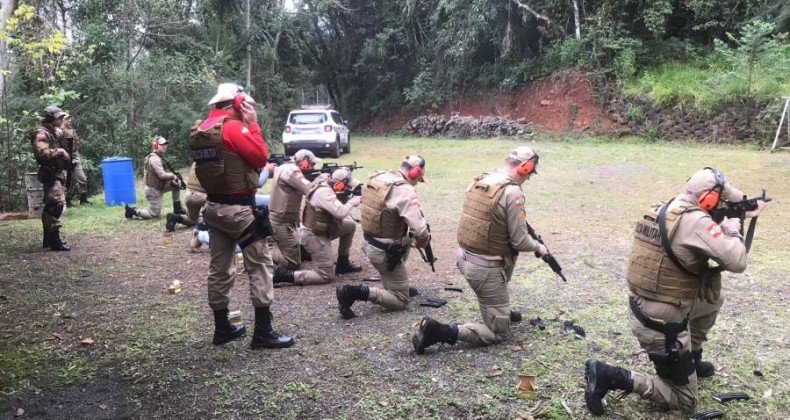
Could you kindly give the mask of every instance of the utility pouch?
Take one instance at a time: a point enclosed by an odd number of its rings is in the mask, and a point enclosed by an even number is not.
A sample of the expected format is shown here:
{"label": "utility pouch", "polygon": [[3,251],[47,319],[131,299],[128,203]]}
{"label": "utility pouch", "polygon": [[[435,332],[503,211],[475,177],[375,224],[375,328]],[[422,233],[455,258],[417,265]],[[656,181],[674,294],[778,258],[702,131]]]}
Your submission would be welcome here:
{"label": "utility pouch", "polygon": [[721,270],[710,269],[708,270],[704,270],[701,276],[702,281],[700,291],[699,298],[710,304],[714,304],[719,301],[721,294],[721,289],[722,285],[721,280]]}
{"label": "utility pouch", "polygon": [[244,248],[253,242],[267,238],[272,235],[272,230],[269,218],[268,206],[262,206],[260,207],[255,207],[252,209],[254,217],[254,221],[250,225],[237,240],[239,247]]}
{"label": "utility pouch", "polygon": [[673,349],[669,353],[663,352],[649,352],[648,354],[650,359],[654,364],[657,375],[661,378],[670,381],[677,386],[684,386],[689,384],[688,376],[694,371],[693,357],[690,351],[681,352],[677,349]]}
{"label": "utility pouch", "polygon": [[385,250],[385,252],[387,259],[387,270],[391,272],[402,262],[402,258],[404,253],[404,247],[401,245],[389,244]]}

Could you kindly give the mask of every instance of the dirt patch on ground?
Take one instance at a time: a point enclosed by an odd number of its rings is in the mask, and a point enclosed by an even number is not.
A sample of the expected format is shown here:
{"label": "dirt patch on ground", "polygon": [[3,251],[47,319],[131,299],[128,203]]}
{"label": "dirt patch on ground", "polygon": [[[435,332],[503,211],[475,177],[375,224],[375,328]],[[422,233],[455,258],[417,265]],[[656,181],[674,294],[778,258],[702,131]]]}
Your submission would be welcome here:
{"label": "dirt patch on ground", "polygon": [[604,107],[595,102],[592,82],[584,73],[576,72],[568,75],[555,75],[520,88],[512,92],[487,93],[459,98],[444,104],[435,110],[416,107],[405,107],[395,112],[390,112],[373,118],[367,128],[373,133],[380,134],[399,131],[408,121],[421,115],[430,114],[452,115],[456,113],[461,115],[477,117],[490,116],[503,116],[514,120],[523,119],[545,131],[554,132],[579,131],[598,128],[609,129],[615,126],[604,111]]}

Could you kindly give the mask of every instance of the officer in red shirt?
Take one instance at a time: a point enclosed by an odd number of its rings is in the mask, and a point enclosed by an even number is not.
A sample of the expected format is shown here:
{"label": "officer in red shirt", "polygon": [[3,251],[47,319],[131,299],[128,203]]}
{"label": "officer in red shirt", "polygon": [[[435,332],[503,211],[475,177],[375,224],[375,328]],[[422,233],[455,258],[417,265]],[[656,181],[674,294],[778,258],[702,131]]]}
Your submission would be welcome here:
{"label": "officer in red shirt", "polygon": [[285,348],[294,344],[293,339],[273,331],[270,307],[273,301],[272,258],[264,239],[271,234],[267,214],[254,209],[254,195],[257,190],[260,169],[267,164],[268,152],[258,124],[253,99],[236,84],[228,83],[219,85],[217,93],[208,103],[214,107],[205,120],[198,120],[191,129],[190,144],[196,166],[196,175],[208,195],[203,214],[205,222],[210,226],[211,258],[208,280],[208,293],[209,305],[214,312],[215,324],[213,344],[220,345],[242,336],[246,330],[243,325],[232,325],[228,320],[229,293],[235,279],[235,271],[232,267],[235,244],[239,244],[243,252],[245,269],[249,277],[251,301],[255,309],[255,328],[251,344],[251,348]]}

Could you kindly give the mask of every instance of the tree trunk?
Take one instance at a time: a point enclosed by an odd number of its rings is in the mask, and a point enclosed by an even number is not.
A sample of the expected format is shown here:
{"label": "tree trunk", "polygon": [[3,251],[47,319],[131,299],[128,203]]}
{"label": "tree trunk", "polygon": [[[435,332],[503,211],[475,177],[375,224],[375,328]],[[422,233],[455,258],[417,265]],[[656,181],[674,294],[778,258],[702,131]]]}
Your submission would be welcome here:
{"label": "tree trunk", "polygon": [[[6,85],[8,78],[7,74],[10,67],[10,56],[5,39],[1,39],[0,42],[0,97],[5,96]],[[0,32],[4,32],[7,20],[12,16],[18,5],[18,0],[0,0]]]}
{"label": "tree trunk", "polygon": [[578,0],[573,0],[574,17],[575,25],[575,31],[576,39],[578,40],[582,39],[581,38],[580,17],[579,12]]}
{"label": "tree trunk", "polygon": [[251,84],[252,62],[251,51],[250,22],[250,15],[251,13],[250,0],[246,0],[246,35],[247,39],[246,54],[247,52],[246,61],[246,88],[249,89]]}

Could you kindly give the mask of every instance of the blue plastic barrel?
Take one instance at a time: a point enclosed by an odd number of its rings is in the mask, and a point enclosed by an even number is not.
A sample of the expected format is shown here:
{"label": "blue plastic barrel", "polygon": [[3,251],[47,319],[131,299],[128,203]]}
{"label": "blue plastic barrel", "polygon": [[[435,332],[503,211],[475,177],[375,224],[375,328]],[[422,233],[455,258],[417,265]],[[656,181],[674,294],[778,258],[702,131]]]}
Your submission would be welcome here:
{"label": "blue plastic barrel", "polygon": [[132,159],[127,157],[113,157],[102,160],[102,169],[104,185],[105,199],[106,206],[117,206],[136,203],[136,197],[133,162]]}

